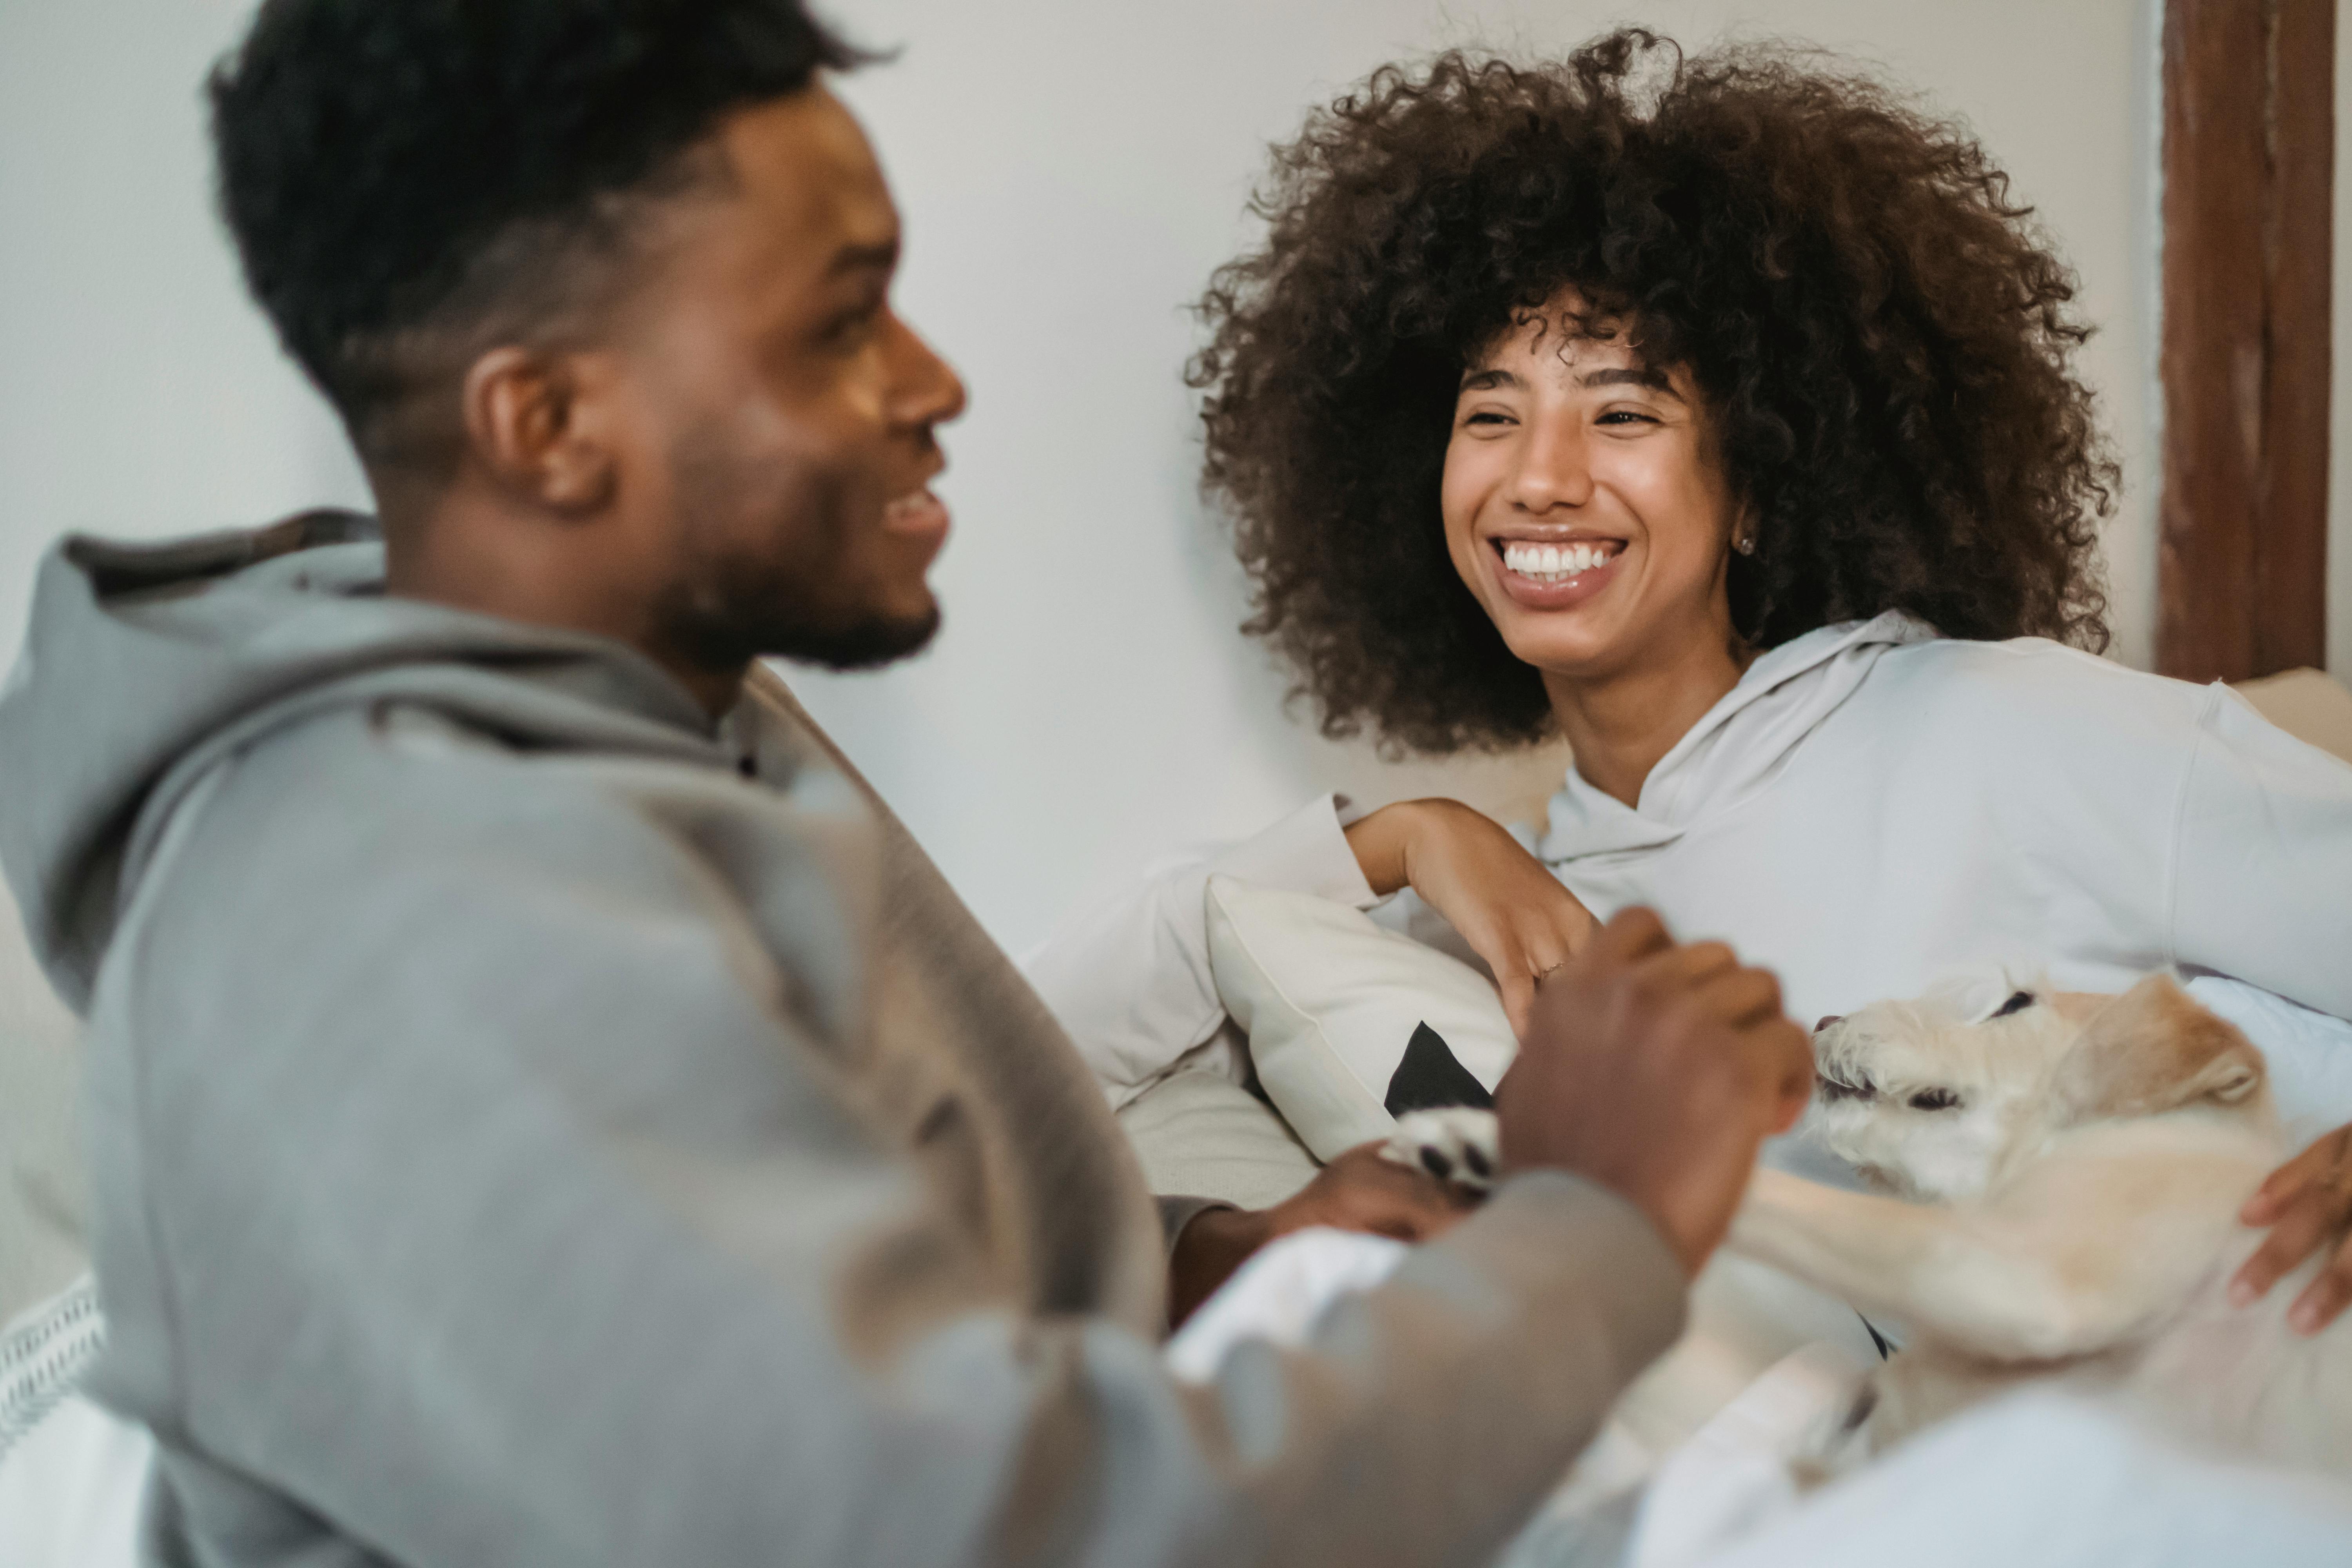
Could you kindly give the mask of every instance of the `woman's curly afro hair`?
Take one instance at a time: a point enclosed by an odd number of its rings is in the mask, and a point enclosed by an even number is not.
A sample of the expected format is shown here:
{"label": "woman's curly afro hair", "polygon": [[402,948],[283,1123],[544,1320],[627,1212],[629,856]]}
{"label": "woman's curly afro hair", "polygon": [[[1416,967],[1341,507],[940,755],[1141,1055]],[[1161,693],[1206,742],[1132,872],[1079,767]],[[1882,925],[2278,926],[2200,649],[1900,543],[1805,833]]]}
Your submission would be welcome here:
{"label": "woman's curly afro hair", "polygon": [[2106,641],[2095,544],[2117,480],[2072,357],[2090,331],[2068,310],[2076,285],[1970,136],[1924,116],[1880,85],[1780,47],[1744,46],[1690,58],[1654,34],[1626,29],[1544,66],[1446,54],[1418,73],[1389,67],[1307,121],[1255,204],[1270,226],[1264,247],[1221,268],[1202,307],[1213,336],[1192,369],[1206,397],[1206,489],[1234,516],[1238,552],[1256,584],[1251,633],[1266,637],[1294,665],[1334,737],[1372,727],[1390,746],[1428,752],[1526,744],[1550,730],[1540,677],[1512,655],[1450,564],[1438,508],[1442,472],[1461,371],[1513,322],[1574,289],[1591,331],[1623,322],[1645,363],[1682,367],[1698,387],[1730,489],[1754,520],[1756,553],[1731,558],[1729,589],[1736,635],[1762,648],[1827,624],[1902,608],[1958,638],[2043,635],[2097,648]]}

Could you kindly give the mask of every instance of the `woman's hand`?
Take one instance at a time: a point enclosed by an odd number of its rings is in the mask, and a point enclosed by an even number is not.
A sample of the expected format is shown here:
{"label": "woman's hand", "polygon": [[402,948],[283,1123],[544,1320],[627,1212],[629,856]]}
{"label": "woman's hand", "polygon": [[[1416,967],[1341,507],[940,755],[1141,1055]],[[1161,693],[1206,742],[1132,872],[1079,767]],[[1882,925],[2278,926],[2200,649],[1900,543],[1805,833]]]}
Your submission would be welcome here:
{"label": "woman's hand", "polygon": [[1492,971],[1514,1033],[1525,1034],[1537,982],[1579,950],[1598,922],[1542,864],[1496,822],[1455,800],[1431,798],[1399,803],[1372,812],[1346,830],[1349,842],[1374,891],[1384,896],[1408,885],[1450,922]]}
{"label": "woman's hand", "polygon": [[2352,1303],[2352,1124],[2320,1138],[2268,1178],[2242,1209],[2241,1221],[2252,1226],[2271,1226],[2271,1234],[2232,1279],[2231,1300],[2241,1306],[2252,1302],[2317,1251],[2333,1254],[2290,1309],[2289,1322],[2299,1333],[2316,1333]]}
{"label": "woman's hand", "polygon": [[1178,1236],[1171,1263],[1169,1319],[1177,1327],[1250,1256],[1274,1237],[1315,1226],[1356,1230],[1415,1243],[1435,1238],[1476,1205],[1471,1194],[1381,1157],[1382,1143],[1375,1142],[1344,1152],[1322,1168],[1307,1186],[1288,1199],[1265,1210],[1212,1209],[1196,1215]]}

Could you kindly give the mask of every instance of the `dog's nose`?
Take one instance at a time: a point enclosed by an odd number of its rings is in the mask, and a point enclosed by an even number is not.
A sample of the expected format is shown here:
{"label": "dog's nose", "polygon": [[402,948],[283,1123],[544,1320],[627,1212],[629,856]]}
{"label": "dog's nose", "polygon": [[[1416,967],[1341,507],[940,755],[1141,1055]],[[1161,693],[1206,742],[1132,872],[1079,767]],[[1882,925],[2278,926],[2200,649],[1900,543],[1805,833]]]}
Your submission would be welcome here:
{"label": "dog's nose", "polygon": [[1813,1032],[1818,1034],[1843,1021],[1843,1015],[1829,1015],[1822,1017],[1817,1023]]}

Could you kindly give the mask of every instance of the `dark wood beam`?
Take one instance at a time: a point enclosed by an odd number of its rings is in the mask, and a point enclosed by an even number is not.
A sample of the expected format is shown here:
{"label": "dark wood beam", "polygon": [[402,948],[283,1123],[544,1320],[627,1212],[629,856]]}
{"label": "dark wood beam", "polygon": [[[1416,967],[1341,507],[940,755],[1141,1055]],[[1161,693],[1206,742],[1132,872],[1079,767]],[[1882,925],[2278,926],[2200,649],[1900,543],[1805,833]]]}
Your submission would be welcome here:
{"label": "dark wood beam", "polygon": [[2163,447],[2157,665],[2165,673],[2198,680],[2238,679],[2325,661],[2335,34],[2334,0],[2167,0],[2163,42]]}

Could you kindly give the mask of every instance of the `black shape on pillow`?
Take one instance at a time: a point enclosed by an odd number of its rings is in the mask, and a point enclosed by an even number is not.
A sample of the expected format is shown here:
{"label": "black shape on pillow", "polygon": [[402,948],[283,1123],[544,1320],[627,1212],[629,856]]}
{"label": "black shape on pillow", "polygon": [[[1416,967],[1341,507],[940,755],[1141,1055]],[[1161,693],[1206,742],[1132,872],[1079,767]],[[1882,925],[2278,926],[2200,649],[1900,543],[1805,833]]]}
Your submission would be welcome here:
{"label": "black shape on pillow", "polygon": [[1492,1095],[1456,1058],[1443,1037],[1424,1022],[1418,1025],[1385,1093],[1385,1109],[1394,1117],[1414,1110],[1454,1107],[1492,1109]]}

